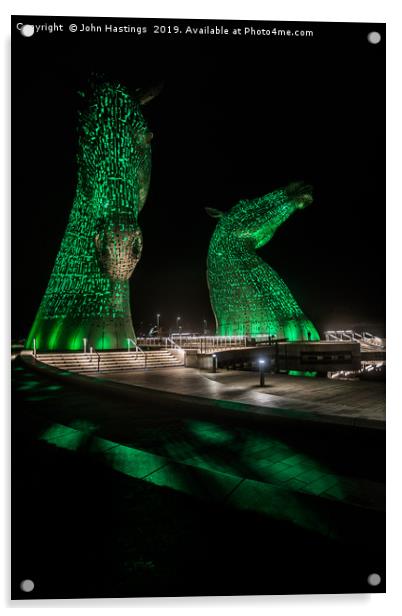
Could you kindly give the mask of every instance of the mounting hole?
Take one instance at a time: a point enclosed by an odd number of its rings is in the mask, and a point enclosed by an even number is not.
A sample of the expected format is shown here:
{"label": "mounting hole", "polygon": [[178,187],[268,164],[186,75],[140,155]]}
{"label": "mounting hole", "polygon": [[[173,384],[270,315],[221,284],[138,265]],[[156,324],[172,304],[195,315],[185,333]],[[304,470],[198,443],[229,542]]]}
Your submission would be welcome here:
{"label": "mounting hole", "polygon": [[32,25],[26,24],[22,26],[20,30],[21,34],[25,37],[29,37],[33,36],[34,32],[34,26]]}
{"label": "mounting hole", "polygon": [[372,44],[378,44],[381,40],[381,35],[380,33],[376,31],[371,31],[367,36],[368,41]]}
{"label": "mounting hole", "polygon": [[376,573],[373,573],[369,575],[367,579],[368,584],[372,586],[378,586],[381,582],[381,577],[380,575]]}
{"label": "mounting hole", "polygon": [[34,583],[33,581],[29,579],[26,579],[21,582],[20,587],[23,592],[32,592],[32,591],[34,588]]}

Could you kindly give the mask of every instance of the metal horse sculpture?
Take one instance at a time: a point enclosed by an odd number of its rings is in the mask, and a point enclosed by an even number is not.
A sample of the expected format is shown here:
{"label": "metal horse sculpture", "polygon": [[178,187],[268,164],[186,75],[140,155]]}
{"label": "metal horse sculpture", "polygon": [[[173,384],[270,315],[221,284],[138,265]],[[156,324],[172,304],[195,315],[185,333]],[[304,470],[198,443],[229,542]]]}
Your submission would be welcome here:
{"label": "metal horse sculpture", "polygon": [[264,334],[292,340],[318,340],[319,336],[315,327],[305,316],[282,279],[274,270],[257,255],[256,250],[268,243],[276,231],[296,210],[303,208],[312,202],[312,188],[298,181],[255,200],[242,200],[226,213],[207,207],[207,213],[219,220],[210,243],[208,254],[207,276],[211,302],[215,316],[219,335],[255,335]]}
{"label": "metal horse sculpture", "polygon": [[140,107],[158,93],[158,89],[145,91],[137,90],[133,96],[119,83],[93,84],[86,98],[85,111],[80,114],[77,189],[69,220],[47,288],[26,343],[26,348],[33,348],[34,338],[37,350],[80,350],[86,344],[100,350],[127,348],[128,340],[135,339],[131,316],[129,296],[129,279],[141,256],[142,236],[137,217],[146,200],[150,179],[152,134],[148,129]]}

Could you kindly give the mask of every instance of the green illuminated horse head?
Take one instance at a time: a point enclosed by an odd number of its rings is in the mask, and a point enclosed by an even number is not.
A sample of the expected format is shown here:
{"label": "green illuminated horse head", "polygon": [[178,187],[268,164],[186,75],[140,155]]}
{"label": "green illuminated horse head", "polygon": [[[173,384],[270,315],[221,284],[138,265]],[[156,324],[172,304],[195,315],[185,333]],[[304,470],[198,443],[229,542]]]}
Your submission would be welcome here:
{"label": "green illuminated horse head", "polygon": [[152,133],[148,129],[142,113],[142,105],[155,96],[159,90],[137,90],[133,95],[119,83],[94,83],[85,96],[85,110],[80,114],[77,188],[69,220],[47,288],[26,343],[26,348],[32,348],[35,338],[37,350],[82,350],[84,337],[88,345],[101,350],[127,348],[128,340],[135,338],[131,317],[129,294],[129,279],[141,256],[142,236],[137,217],[146,200],[150,181]]}
{"label": "green illuminated horse head", "polygon": [[219,220],[209,245],[207,273],[210,296],[219,335],[269,335],[292,340],[318,340],[319,336],[315,327],[304,314],[286,285],[279,275],[257,255],[256,250],[270,241],[276,231],[296,210],[304,208],[312,202],[312,187],[301,182],[295,182],[282,189],[277,190],[255,200],[241,200],[227,214],[207,207],[207,213]]}

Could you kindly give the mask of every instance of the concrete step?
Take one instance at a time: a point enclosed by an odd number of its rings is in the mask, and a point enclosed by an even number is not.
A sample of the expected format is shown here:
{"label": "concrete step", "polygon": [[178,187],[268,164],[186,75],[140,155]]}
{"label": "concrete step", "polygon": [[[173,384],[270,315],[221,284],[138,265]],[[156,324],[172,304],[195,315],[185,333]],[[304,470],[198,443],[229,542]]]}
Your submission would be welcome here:
{"label": "concrete step", "polygon": [[[134,355],[127,357],[114,357],[109,355],[105,356],[100,356],[100,360],[106,362],[120,361],[121,362],[133,362],[137,361],[142,358],[143,359],[148,358],[146,359],[155,360],[166,359],[172,357],[176,357],[172,354],[165,354],[161,355],[149,354],[144,355],[140,354],[138,355]],[[95,355],[83,355],[79,357],[46,357],[39,355],[36,357],[41,361],[46,361],[54,363],[63,362],[73,362],[78,361],[83,362],[94,361],[99,358]]]}
{"label": "concrete step", "polygon": [[[129,359],[117,358],[100,358],[101,363],[106,364],[120,363],[123,364],[133,364],[146,361],[148,362],[157,361],[167,361],[177,359],[173,356],[153,357],[145,357],[147,358],[141,357]],[[59,358],[54,360],[51,358],[46,358],[38,357],[37,360],[54,365],[61,365],[79,363],[85,364],[90,363],[97,363],[98,359],[96,356],[94,358],[82,359],[65,359]]]}
{"label": "concrete step", "polygon": [[[111,364],[115,363],[126,364],[134,364],[143,361],[164,361],[168,359],[177,359],[172,355],[165,355],[161,357],[146,357],[141,356],[131,358],[115,357],[101,357],[100,361],[105,364]],[[59,358],[55,359],[51,358],[44,358],[38,356],[37,360],[53,364],[69,364],[80,363],[84,364],[95,363],[99,360],[96,356],[91,358],[83,358],[79,357],[75,358],[65,358],[67,359]]]}
{"label": "concrete step", "polygon": [[[99,372],[105,372],[120,371],[138,369],[168,367],[183,365],[183,361],[168,350],[155,350],[141,353],[129,352],[99,352],[100,361]],[[82,373],[98,373],[98,355],[95,353],[44,353],[37,355],[37,360],[59,369]]]}
{"label": "concrete step", "polygon": [[97,354],[94,352],[93,354],[87,353],[38,353],[37,358],[56,359],[60,358],[65,359],[78,359],[94,357],[98,355],[104,358],[120,358],[129,359],[138,356],[152,356],[159,357],[166,356],[170,356],[173,354],[168,350],[162,350],[158,351],[148,351],[136,353],[134,352],[100,352]]}
{"label": "concrete step", "polygon": [[[102,359],[112,358],[115,359],[131,359],[145,355],[148,357],[162,357],[173,356],[169,351],[146,351],[146,352],[138,354],[134,352],[130,353],[127,352],[123,353],[117,352],[116,353],[108,352],[99,353],[99,355]],[[37,358],[50,360],[54,361],[61,358],[64,361],[70,359],[88,359],[99,356],[96,353],[91,354],[89,353],[84,354],[84,353],[48,354],[42,354],[38,353]]]}

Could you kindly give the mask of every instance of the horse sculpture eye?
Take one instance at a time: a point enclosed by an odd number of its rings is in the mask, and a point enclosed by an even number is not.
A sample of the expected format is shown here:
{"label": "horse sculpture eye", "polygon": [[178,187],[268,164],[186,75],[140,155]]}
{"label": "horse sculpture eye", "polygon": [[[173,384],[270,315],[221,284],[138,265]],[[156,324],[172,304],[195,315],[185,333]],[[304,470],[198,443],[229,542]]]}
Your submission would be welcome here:
{"label": "horse sculpture eye", "polygon": [[139,259],[140,256],[142,251],[142,235],[140,232],[136,232],[132,242],[132,252],[135,258]]}

